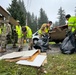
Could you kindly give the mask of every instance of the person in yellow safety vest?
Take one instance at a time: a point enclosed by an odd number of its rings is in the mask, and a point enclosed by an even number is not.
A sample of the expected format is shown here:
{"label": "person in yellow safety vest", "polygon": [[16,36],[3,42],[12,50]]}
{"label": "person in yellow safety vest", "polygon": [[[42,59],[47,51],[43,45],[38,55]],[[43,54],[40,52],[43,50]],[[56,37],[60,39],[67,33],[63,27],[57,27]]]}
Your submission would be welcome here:
{"label": "person in yellow safety vest", "polygon": [[74,32],[76,32],[76,16],[72,16],[72,18],[70,14],[67,14],[65,17],[68,22],[68,27],[69,31]]}
{"label": "person in yellow safety vest", "polygon": [[47,23],[42,24],[42,25],[38,32],[41,38],[42,34],[48,34],[48,33],[50,29],[51,24],[52,26],[52,21],[50,21]]}
{"label": "person in yellow safety vest", "polygon": [[38,32],[40,39],[45,33],[46,32],[44,27],[40,29],[39,28]]}
{"label": "person in yellow safety vest", "polygon": [[29,48],[27,49],[32,50],[33,45],[32,36],[32,31],[30,27],[28,26],[23,26],[22,29],[23,36],[25,36],[25,37],[29,42]]}
{"label": "person in yellow safety vest", "polygon": [[[44,35],[49,36],[49,33],[48,35],[50,28],[51,24],[52,26],[52,21],[50,21],[47,23],[42,24],[42,25],[38,32],[40,38]],[[49,46],[50,51],[51,49],[49,44]]]}
{"label": "person in yellow safety vest", "polygon": [[[20,29],[22,29],[19,23],[18,25],[16,25],[16,30],[18,37],[18,51],[21,51],[22,49],[22,30]],[[19,22],[19,20],[17,20],[18,24]]]}

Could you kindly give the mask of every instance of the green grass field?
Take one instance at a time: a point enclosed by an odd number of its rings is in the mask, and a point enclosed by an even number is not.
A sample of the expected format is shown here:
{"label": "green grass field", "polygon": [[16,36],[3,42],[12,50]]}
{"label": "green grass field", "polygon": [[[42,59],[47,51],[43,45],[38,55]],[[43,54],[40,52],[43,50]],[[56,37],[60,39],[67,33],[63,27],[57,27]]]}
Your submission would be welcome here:
{"label": "green grass field", "polygon": [[45,74],[36,68],[34,67],[28,66],[24,66],[15,64],[15,63],[14,61],[13,63],[7,62],[3,60],[0,61],[0,75],[76,75],[76,54],[67,55],[61,54],[57,53],[59,54],[54,53],[56,54],[47,54],[47,59],[48,63],[43,66],[46,70],[48,72]]}

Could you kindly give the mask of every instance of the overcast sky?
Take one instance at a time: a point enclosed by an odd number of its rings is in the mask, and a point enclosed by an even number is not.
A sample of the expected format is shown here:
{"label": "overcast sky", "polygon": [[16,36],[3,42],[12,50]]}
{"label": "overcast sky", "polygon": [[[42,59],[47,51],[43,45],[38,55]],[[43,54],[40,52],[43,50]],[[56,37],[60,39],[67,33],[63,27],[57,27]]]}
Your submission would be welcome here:
{"label": "overcast sky", "polygon": [[[29,10],[31,14],[33,12],[38,18],[39,14],[40,8],[44,8],[43,9],[47,15],[49,20],[53,21],[53,22],[57,21],[58,13],[59,8],[62,7],[63,9],[64,11],[65,9],[65,13],[68,14],[75,15],[75,14],[76,0],[24,0],[25,6],[28,12]],[[9,5],[9,3],[10,5],[12,0],[0,0],[0,4],[5,10]]]}

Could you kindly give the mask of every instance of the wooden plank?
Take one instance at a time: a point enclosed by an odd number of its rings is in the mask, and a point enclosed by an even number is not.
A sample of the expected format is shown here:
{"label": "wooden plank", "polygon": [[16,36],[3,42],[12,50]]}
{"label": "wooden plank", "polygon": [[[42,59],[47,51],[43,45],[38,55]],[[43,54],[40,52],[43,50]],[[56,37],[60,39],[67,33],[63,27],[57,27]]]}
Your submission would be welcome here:
{"label": "wooden plank", "polygon": [[40,50],[39,49],[36,53],[26,60],[30,61],[34,61],[34,59],[38,56],[36,55],[40,54]]}
{"label": "wooden plank", "polygon": [[21,60],[17,62],[16,63],[16,64],[27,65],[36,67],[40,67],[46,58],[46,56],[42,55],[37,55],[37,56],[34,60],[34,61],[22,60]]}

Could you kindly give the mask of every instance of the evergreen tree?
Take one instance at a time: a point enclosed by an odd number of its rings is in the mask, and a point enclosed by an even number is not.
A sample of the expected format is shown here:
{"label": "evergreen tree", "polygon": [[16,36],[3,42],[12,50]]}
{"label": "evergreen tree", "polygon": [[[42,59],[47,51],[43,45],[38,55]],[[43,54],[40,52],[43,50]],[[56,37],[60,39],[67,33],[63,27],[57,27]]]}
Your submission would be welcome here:
{"label": "evergreen tree", "polygon": [[17,16],[19,15],[17,14],[20,7],[17,2],[17,0],[12,0],[12,4],[10,4],[10,5],[7,9],[13,18],[17,20],[19,18]]}
{"label": "evergreen tree", "polygon": [[76,15],[76,6],[74,11],[75,13],[75,17]]}
{"label": "evergreen tree", "polygon": [[27,24],[31,29],[31,22],[32,24],[31,20],[31,16],[30,12],[27,12]]}
{"label": "evergreen tree", "polygon": [[21,7],[17,1],[18,0],[12,0],[12,3],[11,4],[7,9],[11,15],[15,20],[19,20],[20,22],[21,27],[22,26],[25,25],[25,16],[24,18],[25,15],[22,10]]}
{"label": "evergreen tree", "polygon": [[26,9],[24,3],[24,1],[23,0],[19,0],[18,2],[20,6],[22,11],[23,11],[24,21],[24,26],[26,23]]}
{"label": "evergreen tree", "polygon": [[30,12],[28,12],[27,15],[27,25],[32,29],[33,33],[37,31],[37,17],[34,16],[34,14],[33,12],[31,16]]}
{"label": "evergreen tree", "polygon": [[40,28],[42,24],[48,22],[48,18],[44,10],[41,8],[40,11],[40,17],[38,19],[38,24],[39,28]]}
{"label": "evergreen tree", "polygon": [[57,20],[54,25],[54,26],[58,26],[59,24],[59,22]]}
{"label": "evergreen tree", "polygon": [[32,24],[31,24],[33,32],[33,33],[37,31],[37,17],[34,16],[34,13],[32,13],[31,20]]}
{"label": "evergreen tree", "polygon": [[65,12],[62,8],[61,6],[58,12],[59,18],[58,16],[59,21],[59,25],[65,25],[66,21],[65,23]]}

